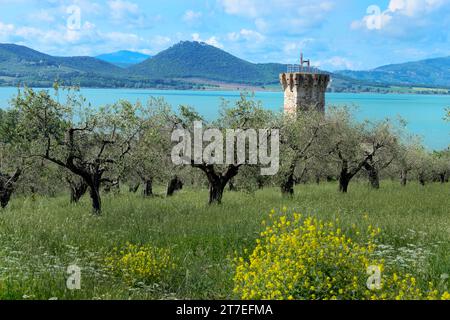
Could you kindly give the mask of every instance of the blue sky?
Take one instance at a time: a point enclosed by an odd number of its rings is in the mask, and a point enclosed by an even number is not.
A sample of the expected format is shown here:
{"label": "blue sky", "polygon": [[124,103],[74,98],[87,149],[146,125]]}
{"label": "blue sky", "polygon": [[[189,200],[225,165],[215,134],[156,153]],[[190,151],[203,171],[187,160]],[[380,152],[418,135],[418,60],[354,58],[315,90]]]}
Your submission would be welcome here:
{"label": "blue sky", "polygon": [[53,55],[95,55],[123,49],[155,54],[182,40],[196,40],[206,42],[252,62],[275,62],[290,63],[297,62],[300,50],[316,65],[328,70],[351,69],[370,69],[381,65],[450,55],[450,0],[217,0],[43,0],[0,0],[0,42],[22,44]]}

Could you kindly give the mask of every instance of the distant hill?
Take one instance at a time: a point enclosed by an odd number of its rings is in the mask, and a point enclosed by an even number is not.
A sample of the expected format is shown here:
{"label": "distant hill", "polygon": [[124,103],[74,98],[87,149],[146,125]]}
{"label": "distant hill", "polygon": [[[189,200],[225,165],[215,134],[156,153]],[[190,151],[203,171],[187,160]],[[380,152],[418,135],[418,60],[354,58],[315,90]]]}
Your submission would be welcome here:
{"label": "distant hill", "polygon": [[151,56],[137,52],[124,50],[115,52],[112,53],[104,54],[96,56],[97,59],[110,63],[123,68],[127,68],[131,66],[142,62],[152,57]]}
{"label": "distant hill", "polygon": [[12,44],[0,44],[0,86],[15,86],[19,84],[27,84],[28,86],[45,87],[51,86],[56,80],[66,85],[78,85],[86,87],[142,87],[153,86],[154,82],[149,82],[145,79],[138,77],[131,77],[126,73],[124,69],[104,61],[91,57],[59,57],[51,56],[23,46]]}
{"label": "distant hill", "polygon": [[[91,57],[56,57],[22,46],[11,44],[0,44],[0,86],[15,86],[19,84],[37,87],[50,87],[56,80],[65,85],[75,85],[85,87],[183,89],[227,88],[232,89],[247,87],[251,90],[262,87],[280,91],[279,74],[286,71],[286,65],[275,63],[258,64],[249,62],[234,56],[222,50],[204,43],[185,41],[181,42],[162,52],[137,64],[132,65],[127,68],[119,67],[121,61],[137,59],[143,59],[144,55],[123,51],[103,56],[102,59],[109,59],[112,63]],[[450,93],[450,89],[425,89],[432,87],[450,87],[450,58],[443,58],[381,67],[370,71],[341,71],[333,74],[329,90],[336,92],[391,92]],[[426,88],[408,88],[414,85]],[[403,86],[400,90],[397,86]]]}
{"label": "distant hill", "polygon": [[129,72],[156,79],[173,78],[197,78],[234,83],[241,83],[259,85],[278,83],[279,73],[286,71],[286,66],[281,64],[254,64],[236,57],[222,50],[210,45],[204,43],[184,41],[179,43],[149,59],[141,63],[129,68]]}
{"label": "distant hill", "polygon": [[[173,79],[189,81],[199,81],[230,84],[243,84],[258,87],[264,86],[279,90],[279,74],[287,71],[287,66],[283,64],[273,63],[257,64],[246,61],[208,44],[197,42],[183,41],[139,64],[133,66],[128,69],[128,73],[152,79]],[[329,90],[337,92],[384,92],[389,90],[387,83],[381,84],[362,79],[353,79],[349,76],[337,74],[331,74],[333,80],[330,86]]]}
{"label": "distant hill", "polygon": [[0,44],[0,72],[14,73],[20,76],[25,76],[32,72],[42,72],[63,74],[66,73],[91,73],[108,74],[116,72],[121,72],[121,69],[109,63],[90,57],[57,57],[48,55],[34,50],[27,47],[11,44]]}
{"label": "distant hill", "polygon": [[445,57],[443,58],[439,58],[399,64],[386,65],[369,71],[351,71],[347,70],[335,72],[338,74],[359,80],[369,81],[375,83],[385,84],[388,83],[392,85],[409,86],[446,87],[450,88],[450,57]]}

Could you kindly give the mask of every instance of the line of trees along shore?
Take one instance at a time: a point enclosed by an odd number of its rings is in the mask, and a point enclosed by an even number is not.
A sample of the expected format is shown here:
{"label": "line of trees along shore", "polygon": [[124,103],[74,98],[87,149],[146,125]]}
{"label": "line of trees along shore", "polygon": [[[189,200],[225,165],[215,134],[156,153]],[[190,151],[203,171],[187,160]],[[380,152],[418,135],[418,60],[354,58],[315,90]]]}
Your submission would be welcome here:
{"label": "line of trees along shore", "polygon": [[[102,193],[123,192],[122,185],[127,185],[130,193],[141,191],[144,197],[154,196],[153,185],[168,184],[167,196],[172,196],[186,184],[194,188],[209,188],[209,204],[220,204],[225,190],[249,192],[266,187],[279,186],[283,196],[293,196],[296,183],[320,183],[324,181],[338,181],[339,192],[348,193],[354,179],[365,179],[373,189],[382,188],[382,179],[398,179],[400,188],[413,179],[423,185],[432,182],[448,183],[450,173],[450,150],[428,152],[417,138],[406,133],[403,121],[394,124],[391,120],[355,122],[347,108],[330,108],[325,115],[312,112],[303,112],[294,117],[269,111],[263,108],[260,102],[245,94],[234,105],[224,100],[218,120],[210,122],[205,120],[189,106],[181,106],[176,112],[162,99],[152,98],[145,104],[122,101],[98,108],[91,106],[75,89],[60,89],[56,84],[54,94],[46,90],[40,91],[24,88],[12,101],[9,109],[0,111],[0,203],[2,208],[6,207],[14,193],[31,196],[38,194],[53,197],[65,189],[70,192],[70,201],[75,204],[87,193],[91,200],[93,213],[100,216],[102,208]],[[172,130],[193,128],[194,121],[201,121],[205,128],[232,129],[280,129],[280,170],[276,176],[260,176],[260,166],[247,164],[217,165],[193,162],[187,166],[177,166],[172,163],[171,152],[174,144],[171,140]],[[68,90],[62,103],[59,96],[60,90]],[[444,118],[450,121],[450,108]]]}

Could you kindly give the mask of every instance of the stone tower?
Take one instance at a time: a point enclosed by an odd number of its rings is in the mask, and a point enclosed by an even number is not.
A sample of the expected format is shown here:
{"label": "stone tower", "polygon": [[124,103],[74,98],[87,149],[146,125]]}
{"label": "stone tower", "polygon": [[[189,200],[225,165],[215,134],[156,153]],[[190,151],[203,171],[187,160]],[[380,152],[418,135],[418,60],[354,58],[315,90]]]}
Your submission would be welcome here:
{"label": "stone tower", "polygon": [[[284,109],[285,113],[295,114],[300,111],[315,110],[324,113],[325,111],[325,93],[330,81],[330,75],[323,73],[316,69],[310,67],[310,61],[303,61],[303,54],[299,65],[292,65],[288,66],[288,72],[280,74],[280,81],[284,91]],[[307,67],[303,67],[305,63],[307,63]]]}

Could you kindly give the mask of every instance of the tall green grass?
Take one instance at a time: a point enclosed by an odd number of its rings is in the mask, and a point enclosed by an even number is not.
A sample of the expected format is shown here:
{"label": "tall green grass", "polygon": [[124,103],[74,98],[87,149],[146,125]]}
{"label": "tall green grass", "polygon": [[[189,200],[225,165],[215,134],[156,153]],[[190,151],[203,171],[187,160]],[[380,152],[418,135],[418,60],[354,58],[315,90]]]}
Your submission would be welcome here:
{"label": "tall green grass", "polygon": [[[208,190],[185,190],[171,198],[146,198],[125,192],[119,195],[104,196],[104,211],[101,217],[91,216],[88,197],[77,205],[70,205],[67,196],[55,198],[15,198],[6,210],[0,211],[0,299],[145,299],[170,299],[174,298],[205,299],[233,298],[232,289],[233,266],[230,259],[236,251],[241,254],[245,249],[252,249],[262,229],[261,221],[266,219],[272,209],[280,211],[287,206],[288,211],[317,216],[326,220],[338,218],[349,235],[354,224],[364,229],[369,224],[382,228],[381,242],[386,254],[423,280],[439,282],[442,274],[450,274],[450,184],[431,184],[424,187],[412,183],[404,188],[393,182],[384,182],[380,191],[371,190],[365,183],[351,184],[350,194],[339,194],[335,184],[308,185],[297,186],[293,199],[283,199],[277,189],[270,188],[251,194],[227,192],[222,206],[210,206],[206,205]],[[122,246],[128,242],[170,248],[178,269],[160,283],[129,288],[121,279],[112,278],[102,266],[104,257],[114,248]],[[70,291],[66,289],[66,267],[74,263],[82,267],[82,291]]]}

